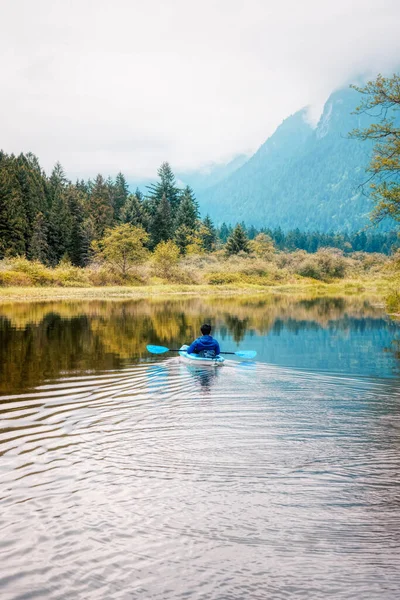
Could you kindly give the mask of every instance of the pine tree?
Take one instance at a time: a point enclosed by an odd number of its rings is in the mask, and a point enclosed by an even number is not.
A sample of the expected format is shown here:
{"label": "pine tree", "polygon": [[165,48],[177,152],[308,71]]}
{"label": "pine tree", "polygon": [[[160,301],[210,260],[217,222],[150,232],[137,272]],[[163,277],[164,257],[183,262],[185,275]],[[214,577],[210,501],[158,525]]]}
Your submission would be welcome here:
{"label": "pine tree", "polygon": [[71,229],[69,243],[67,250],[68,255],[73,265],[81,267],[85,266],[89,246],[92,240],[91,239],[88,245],[84,228],[86,194],[75,186],[70,185],[67,190],[66,194],[67,198],[67,205],[69,210],[71,223]]}
{"label": "pine tree", "polygon": [[111,227],[114,213],[110,197],[109,189],[103,177],[99,174],[91,186],[89,201],[89,211],[94,223],[96,239],[100,239],[104,234],[106,228]]}
{"label": "pine tree", "polygon": [[176,214],[176,227],[185,226],[191,231],[194,232],[198,226],[199,212],[198,204],[195,198],[193,191],[190,186],[186,186],[181,195],[179,207]]}
{"label": "pine tree", "polygon": [[147,231],[148,225],[148,219],[143,206],[141,202],[136,194],[130,194],[121,210],[120,215],[120,219],[122,223],[128,223],[134,226],[143,226]]}
{"label": "pine tree", "polygon": [[225,251],[227,255],[232,255],[237,254],[241,252],[249,253],[250,251],[249,241],[243,228],[241,224],[237,224],[232,233],[228,239],[225,247]]}
{"label": "pine tree", "polygon": [[202,222],[200,230],[200,234],[203,248],[207,251],[210,252],[215,249],[217,239],[217,235],[216,230],[212,221],[209,215],[207,215]]}
{"label": "pine tree", "polygon": [[67,252],[70,243],[71,229],[71,219],[69,209],[66,198],[66,190],[68,182],[61,164],[57,162],[53,169],[52,173],[49,180],[50,206],[47,237],[49,249],[48,254],[48,258],[51,265],[56,266]]}
{"label": "pine tree", "polygon": [[76,189],[85,194],[89,194],[89,186],[82,178],[81,180],[77,180],[75,185]]}
{"label": "pine tree", "polygon": [[275,243],[276,247],[281,250],[285,247],[285,236],[280,226],[272,232],[272,238]]}
{"label": "pine tree", "polygon": [[29,247],[30,240],[32,233],[34,220],[39,211],[46,215],[48,214],[50,198],[49,186],[44,173],[41,169],[37,157],[31,153],[25,154],[21,154],[16,158],[12,156],[13,184],[13,191],[18,194],[15,187],[17,186],[22,197],[23,209],[27,225],[25,232],[25,246]]}
{"label": "pine tree", "polygon": [[297,247],[296,242],[297,240],[296,231],[289,231],[286,236],[285,247],[290,251],[294,251]]}
{"label": "pine tree", "polygon": [[151,241],[153,248],[162,241],[166,241],[172,238],[173,226],[170,204],[165,195],[163,195],[151,223]]}
{"label": "pine tree", "polygon": [[82,241],[81,254],[83,266],[89,264],[93,257],[93,242],[97,239],[96,234],[96,225],[92,216],[90,215],[83,220],[82,227]]}
{"label": "pine tree", "polygon": [[222,243],[224,244],[226,243],[228,238],[231,233],[231,229],[230,225],[229,228],[224,221],[221,226],[219,232],[219,237]]}
{"label": "pine tree", "polygon": [[353,239],[353,249],[356,251],[364,251],[366,246],[367,239],[366,235],[364,231],[361,231],[356,234]]}
{"label": "pine tree", "polygon": [[188,246],[193,243],[194,239],[194,233],[192,229],[183,224],[182,223],[175,231],[174,237],[174,241],[179,248],[181,253],[185,254]]}
{"label": "pine tree", "polygon": [[178,187],[176,185],[175,177],[168,162],[164,162],[158,170],[158,174],[160,181],[155,184],[151,184],[148,188],[149,192],[148,196],[152,200],[153,208],[154,214],[159,204],[164,196],[170,204],[172,215],[174,218],[180,202],[180,195]]}
{"label": "pine tree", "polygon": [[259,231],[252,225],[248,228],[247,233],[249,240],[254,240],[257,235],[258,235]]}
{"label": "pine tree", "polygon": [[67,179],[63,168],[60,162],[56,162],[51,174],[49,181],[51,190],[53,194],[54,194],[62,188],[64,188],[67,184]]}
{"label": "pine tree", "polygon": [[124,175],[120,172],[117,176],[115,182],[113,190],[113,196],[112,201],[114,213],[114,219],[116,222],[121,220],[121,211],[125,204],[128,198],[129,194],[129,188]]}
{"label": "pine tree", "polygon": [[[107,188],[109,200],[109,203],[113,208],[114,204],[115,185],[111,176],[108,176],[105,182]],[[113,210],[113,216],[114,214],[114,208]]]}
{"label": "pine tree", "polygon": [[49,258],[49,247],[47,239],[47,233],[48,227],[43,213],[39,212],[36,216],[33,226],[33,230],[28,253],[28,258],[32,260],[37,260],[47,265]]}
{"label": "pine tree", "polygon": [[26,248],[26,234],[28,226],[22,194],[16,179],[14,157],[7,158],[4,154],[0,162],[0,259],[6,255],[21,255],[25,254]]}
{"label": "pine tree", "polygon": [[56,265],[68,251],[71,235],[71,219],[66,200],[65,189],[58,189],[53,199],[49,217],[48,230],[49,260],[52,266]]}

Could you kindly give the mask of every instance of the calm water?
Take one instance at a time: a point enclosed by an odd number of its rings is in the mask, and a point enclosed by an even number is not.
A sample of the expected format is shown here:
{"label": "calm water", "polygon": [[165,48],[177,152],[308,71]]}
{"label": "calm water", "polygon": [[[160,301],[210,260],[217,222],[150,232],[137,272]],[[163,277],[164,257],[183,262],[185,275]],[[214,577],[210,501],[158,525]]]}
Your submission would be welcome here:
{"label": "calm water", "polygon": [[[59,599],[176,599],[397,599],[400,594],[400,327],[390,321],[380,307],[363,300],[229,299],[0,305],[0,599]],[[186,366],[173,356],[152,357],[144,350],[147,342],[172,346],[192,340],[204,319],[211,319],[224,350],[257,349],[257,362],[229,361],[219,370]]]}

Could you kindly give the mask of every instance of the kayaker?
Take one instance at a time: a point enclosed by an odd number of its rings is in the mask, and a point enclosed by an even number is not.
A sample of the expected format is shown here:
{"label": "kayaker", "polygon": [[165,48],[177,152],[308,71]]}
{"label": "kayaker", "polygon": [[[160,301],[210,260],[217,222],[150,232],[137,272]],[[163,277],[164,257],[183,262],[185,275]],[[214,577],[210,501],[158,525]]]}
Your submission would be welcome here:
{"label": "kayaker", "polygon": [[200,329],[202,334],[202,336],[198,338],[191,344],[187,350],[188,355],[192,353],[197,354],[206,358],[212,358],[220,354],[220,347],[218,341],[216,340],[210,335],[211,331],[211,324],[203,324]]}

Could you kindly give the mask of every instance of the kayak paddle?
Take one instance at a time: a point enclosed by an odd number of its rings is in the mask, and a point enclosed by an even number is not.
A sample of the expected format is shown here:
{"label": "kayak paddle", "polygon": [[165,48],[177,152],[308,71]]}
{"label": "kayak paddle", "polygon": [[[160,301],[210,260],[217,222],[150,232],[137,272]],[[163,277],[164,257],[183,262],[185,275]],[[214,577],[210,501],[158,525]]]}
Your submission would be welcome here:
{"label": "kayak paddle", "polygon": [[[162,354],[169,351],[175,352],[179,352],[181,349],[171,349],[163,346],[147,345],[146,347],[149,352],[155,354]],[[257,351],[239,351],[235,352],[220,352],[220,354],[235,355],[241,358],[253,358],[257,355]]]}

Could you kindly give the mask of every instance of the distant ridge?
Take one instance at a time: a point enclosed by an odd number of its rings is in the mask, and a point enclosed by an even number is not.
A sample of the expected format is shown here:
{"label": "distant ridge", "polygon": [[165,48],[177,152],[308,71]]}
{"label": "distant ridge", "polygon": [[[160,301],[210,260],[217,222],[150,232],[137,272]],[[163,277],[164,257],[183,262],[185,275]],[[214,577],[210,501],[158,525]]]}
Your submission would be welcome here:
{"label": "distant ridge", "polygon": [[349,139],[348,134],[353,128],[366,126],[373,121],[366,115],[351,114],[360,101],[360,94],[348,88],[333,93],[327,101],[317,127],[313,128],[306,120],[306,109],[301,110],[286,119],[250,159],[219,183],[197,193],[202,214],[209,213],[217,224],[242,222],[260,227],[281,227],[285,230],[293,229],[327,231],[355,231],[367,225],[371,202],[360,187],[367,179],[365,169],[369,162],[372,150],[372,143]]}

